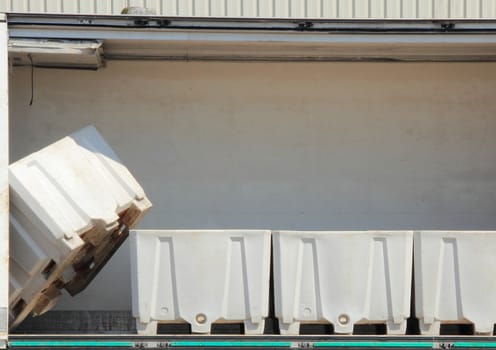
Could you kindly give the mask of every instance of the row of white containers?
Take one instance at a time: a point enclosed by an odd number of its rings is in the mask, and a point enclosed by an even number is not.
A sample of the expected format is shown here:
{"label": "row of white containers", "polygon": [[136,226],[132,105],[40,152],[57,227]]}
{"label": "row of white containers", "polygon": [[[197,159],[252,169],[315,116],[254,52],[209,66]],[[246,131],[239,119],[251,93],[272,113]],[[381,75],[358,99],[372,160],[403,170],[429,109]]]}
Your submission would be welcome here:
{"label": "row of white containers", "polygon": [[[245,323],[245,334],[263,334],[264,320],[268,315],[270,266],[272,256],[274,272],[275,314],[279,321],[281,334],[298,334],[300,323],[331,323],[336,333],[351,334],[355,324],[386,324],[388,334],[406,334],[406,321],[410,314],[412,271],[413,261],[416,316],[420,319],[421,334],[437,335],[441,323],[472,323],[477,334],[492,334],[496,315],[496,231],[352,231],[348,232],[244,231],[183,231],[141,230],[131,232],[133,311],[139,334],[156,334],[157,323],[188,322],[195,333],[209,333],[212,323]],[[271,235],[274,249],[271,255]]]}
{"label": "row of white containers", "polygon": [[87,127],[14,163],[9,166],[10,204],[10,272],[9,289],[10,328],[14,328],[30,314],[38,315],[48,310],[54,305],[61,294],[60,289],[66,289],[72,296],[83,290],[127,237],[129,228],[133,227],[151,206],[141,187],[94,127]]}

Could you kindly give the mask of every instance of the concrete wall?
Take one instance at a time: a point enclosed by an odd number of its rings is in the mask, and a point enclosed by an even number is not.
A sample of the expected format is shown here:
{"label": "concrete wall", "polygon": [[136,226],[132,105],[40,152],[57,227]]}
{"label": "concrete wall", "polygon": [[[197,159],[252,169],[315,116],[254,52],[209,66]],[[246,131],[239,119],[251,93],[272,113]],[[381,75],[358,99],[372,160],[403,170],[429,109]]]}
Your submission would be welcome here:
{"label": "concrete wall", "polygon": [[[142,184],[155,206],[142,223],[141,228],[248,228],[295,229],[496,229],[496,63],[413,63],[319,63],[109,62],[106,68],[97,72],[34,69],[34,105],[29,106],[31,84],[29,68],[15,68],[11,75],[11,157],[13,161],[88,124],[95,124]],[[124,246],[84,293],[73,299],[67,298],[58,305],[58,309],[130,310],[130,291],[128,247]]]}

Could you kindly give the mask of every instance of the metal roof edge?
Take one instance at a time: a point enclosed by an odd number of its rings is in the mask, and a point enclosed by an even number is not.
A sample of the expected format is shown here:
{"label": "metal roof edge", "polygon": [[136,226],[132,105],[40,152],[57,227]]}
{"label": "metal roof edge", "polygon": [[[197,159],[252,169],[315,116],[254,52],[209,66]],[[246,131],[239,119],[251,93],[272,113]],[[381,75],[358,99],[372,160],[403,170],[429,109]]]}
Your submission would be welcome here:
{"label": "metal roof edge", "polygon": [[177,17],[130,15],[101,15],[59,14],[11,13],[7,13],[7,20],[10,26],[28,25],[89,27],[94,28],[99,27],[155,29],[179,29],[242,30],[274,30],[308,32],[343,32],[374,32],[378,33],[385,32],[447,32],[451,33],[496,31],[496,19],[367,19],[317,19],[307,18],[303,19],[291,18],[247,18],[225,17]]}
{"label": "metal roof edge", "polygon": [[[30,39],[49,41],[94,40],[103,42],[103,60],[219,60],[312,61],[496,61],[496,20],[452,20],[448,21],[418,20],[389,20],[385,21],[357,20],[286,20],[171,17],[141,16],[111,16],[7,14],[10,42]],[[23,55],[31,49],[24,46]],[[18,57],[19,63],[23,61],[23,57]]]}

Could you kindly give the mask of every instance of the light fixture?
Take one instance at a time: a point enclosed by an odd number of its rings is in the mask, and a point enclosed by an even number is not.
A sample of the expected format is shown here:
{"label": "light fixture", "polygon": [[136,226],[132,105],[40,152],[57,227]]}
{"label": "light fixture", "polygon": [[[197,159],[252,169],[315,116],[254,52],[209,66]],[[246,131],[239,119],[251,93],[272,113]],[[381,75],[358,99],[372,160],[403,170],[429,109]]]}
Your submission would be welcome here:
{"label": "light fixture", "polygon": [[91,69],[95,70],[103,66],[103,49],[101,41],[91,40],[58,40],[36,39],[19,39],[11,38],[9,41],[9,59],[14,66],[29,66],[49,68],[64,68]]}

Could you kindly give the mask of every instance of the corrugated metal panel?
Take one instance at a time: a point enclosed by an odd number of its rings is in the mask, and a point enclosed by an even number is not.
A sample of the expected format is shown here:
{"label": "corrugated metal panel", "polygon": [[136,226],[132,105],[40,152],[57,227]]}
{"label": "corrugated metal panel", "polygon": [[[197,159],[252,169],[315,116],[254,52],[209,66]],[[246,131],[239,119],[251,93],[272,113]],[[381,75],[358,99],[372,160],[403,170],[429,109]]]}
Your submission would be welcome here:
{"label": "corrugated metal panel", "polygon": [[0,12],[33,12],[95,14],[119,14],[124,7],[131,6],[139,6],[153,8],[158,15],[175,16],[218,16],[241,17],[269,17],[322,18],[477,18],[496,18],[496,0],[0,0]]}

